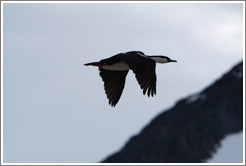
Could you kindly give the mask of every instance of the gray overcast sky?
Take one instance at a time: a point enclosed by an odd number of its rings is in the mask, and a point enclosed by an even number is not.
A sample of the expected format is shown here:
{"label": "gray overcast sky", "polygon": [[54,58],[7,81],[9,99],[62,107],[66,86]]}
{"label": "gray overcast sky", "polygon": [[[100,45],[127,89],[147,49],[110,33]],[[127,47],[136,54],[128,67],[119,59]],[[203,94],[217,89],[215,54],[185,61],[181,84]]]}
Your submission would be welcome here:
{"label": "gray overcast sky", "polygon": [[[4,140],[4,162],[99,162],[110,154],[121,148],[130,137],[140,132],[143,127],[162,111],[173,106],[178,99],[200,91],[220,77],[243,58],[243,3],[107,3],[22,3],[3,3],[3,90]],[[138,50],[150,55],[165,55],[177,60],[176,64],[157,65],[157,95],[152,98],[144,97],[132,71],[128,74],[125,88],[119,102],[114,109],[109,106],[97,68],[83,66],[84,63],[100,60],[125,51]]]}

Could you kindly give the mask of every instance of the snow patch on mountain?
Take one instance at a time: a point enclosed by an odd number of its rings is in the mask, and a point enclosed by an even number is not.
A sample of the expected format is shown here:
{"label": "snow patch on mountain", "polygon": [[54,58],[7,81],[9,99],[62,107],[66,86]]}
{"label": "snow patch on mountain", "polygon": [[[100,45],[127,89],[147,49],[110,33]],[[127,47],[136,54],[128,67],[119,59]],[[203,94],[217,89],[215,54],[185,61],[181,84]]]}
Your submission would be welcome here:
{"label": "snow patch on mountain", "polygon": [[189,97],[188,98],[186,101],[187,104],[190,104],[196,101],[200,100],[204,100],[206,98],[205,94],[196,93],[194,94]]}

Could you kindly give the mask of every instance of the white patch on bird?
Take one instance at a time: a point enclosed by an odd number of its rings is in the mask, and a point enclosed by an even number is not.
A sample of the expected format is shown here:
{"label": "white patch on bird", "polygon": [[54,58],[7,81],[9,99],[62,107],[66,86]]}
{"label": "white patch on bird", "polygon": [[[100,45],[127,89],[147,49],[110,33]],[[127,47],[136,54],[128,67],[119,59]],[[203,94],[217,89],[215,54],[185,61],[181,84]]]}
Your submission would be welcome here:
{"label": "white patch on bird", "polygon": [[120,71],[125,71],[130,69],[128,65],[124,62],[121,61],[121,62],[113,64],[114,65],[103,65],[102,68],[107,70]]}
{"label": "white patch on bird", "polygon": [[146,55],[142,53],[138,52],[137,54],[141,56],[146,57]]}
{"label": "white patch on bird", "polygon": [[156,57],[153,56],[152,58],[150,55],[151,60],[152,59],[157,63],[167,63],[168,62],[166,58]]}

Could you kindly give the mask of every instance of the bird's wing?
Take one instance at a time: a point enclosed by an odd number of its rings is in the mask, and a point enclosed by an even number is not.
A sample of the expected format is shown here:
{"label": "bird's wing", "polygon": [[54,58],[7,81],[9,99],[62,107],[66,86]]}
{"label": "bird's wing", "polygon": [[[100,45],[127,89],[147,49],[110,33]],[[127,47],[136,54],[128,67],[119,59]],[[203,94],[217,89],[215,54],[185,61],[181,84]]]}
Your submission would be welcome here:
{"label": "bird's wing", "polygon": [[102,68],[99,68],[100,74],[101,77],[104,83],[104,86],[105,92],[109,101],[109,104],[114,107],[118,102],[121,96],[123,89],[124,89],[125,81],[126,76],[129,70],[125,71],[116,71],[106,70]]}
{"label": "bird's wing", "polygon": [[145,95],[146,91],[148,96],[154,96],[155,93],[156,95],[156,82],[157,78],[156,77],[155,68],[156,64],[154,60],[150,59],[150,58],[139,55],[133,54],[128,55],[130,56],[124,56],[122,59],[127,63],[129,67],[135,74],[135,76],[141,88],[142,90],[143,88],[143,94]]}

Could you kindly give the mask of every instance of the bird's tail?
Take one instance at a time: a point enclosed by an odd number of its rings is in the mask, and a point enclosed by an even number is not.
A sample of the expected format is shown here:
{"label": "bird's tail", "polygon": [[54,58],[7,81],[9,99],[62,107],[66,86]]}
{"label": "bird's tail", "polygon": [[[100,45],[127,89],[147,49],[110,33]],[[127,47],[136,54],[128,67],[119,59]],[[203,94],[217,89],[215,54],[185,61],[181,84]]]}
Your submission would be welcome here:
{"label": "bird's tail", "polygon": [[93,62],[84,64],[86,66],[99,66],[100,64],[100,62]]}

